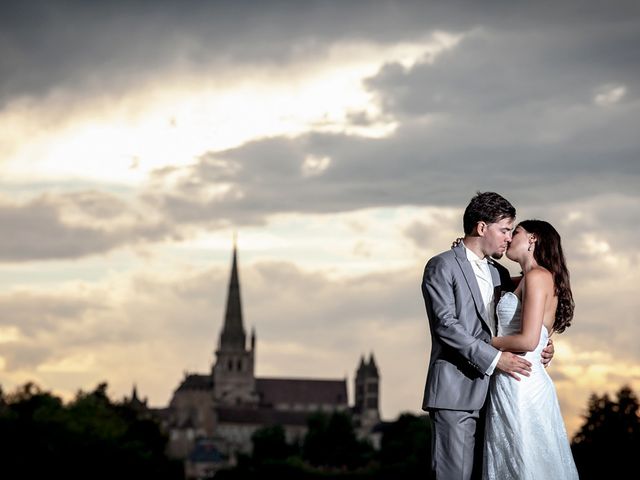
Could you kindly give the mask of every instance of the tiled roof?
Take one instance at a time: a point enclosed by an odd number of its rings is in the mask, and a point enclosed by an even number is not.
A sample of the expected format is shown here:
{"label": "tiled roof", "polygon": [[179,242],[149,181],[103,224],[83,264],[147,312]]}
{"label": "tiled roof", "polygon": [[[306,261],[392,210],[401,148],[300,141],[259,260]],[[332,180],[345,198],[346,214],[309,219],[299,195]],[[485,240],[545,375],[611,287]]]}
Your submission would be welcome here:
{"label": "tiled roof", "polygon": [[185,378],[180,385],[176,391],[195,390],[211,390],[213,387],[212,375],[189,374]]}
{"label": "tiled roof", "polygon": [[256,389],[260,397],[261,404],[268,405],[285,404],[322,405],[347,406],[348,402],[346,380],[289,379],[283,378],[256,378]]}

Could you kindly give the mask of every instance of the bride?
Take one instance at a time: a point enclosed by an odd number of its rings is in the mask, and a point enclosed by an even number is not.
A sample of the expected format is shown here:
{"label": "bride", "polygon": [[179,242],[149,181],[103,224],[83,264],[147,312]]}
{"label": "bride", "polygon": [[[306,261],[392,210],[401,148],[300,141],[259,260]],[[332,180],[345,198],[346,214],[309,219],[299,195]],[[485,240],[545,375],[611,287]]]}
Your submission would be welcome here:
{"label": "bride", "polygon": [[517,381],[503,373],[494,374],[490,387],[486,421],[483,478],[501,480],[578,479],[577,473],[553,383],[540,361],[540,354],[552,332],[561,333],[569,326],[573,317],[574,306],[568,273],[559,234],[549,223],[538,220],[528,220],[520,223],[516,228],[506,254],[508,258],[521,264],[523,276],[514,292],[506,292],[497,305],[498,335],[492,339],[492,345],[503,351],[526,352],[525,357],[533,366],[532,374]]}

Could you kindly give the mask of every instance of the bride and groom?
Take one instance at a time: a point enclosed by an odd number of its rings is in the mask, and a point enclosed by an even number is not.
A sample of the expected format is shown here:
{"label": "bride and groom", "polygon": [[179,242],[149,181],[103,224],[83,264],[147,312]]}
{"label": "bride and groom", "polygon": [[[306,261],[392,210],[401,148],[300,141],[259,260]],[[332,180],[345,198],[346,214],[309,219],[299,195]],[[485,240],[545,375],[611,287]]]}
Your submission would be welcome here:
{"label": "bride and groom", "polygon": [[[422,282],[422,290],[429,322],[432,346],[423,404],[432,421],[432,468],[438,480],[459,479],[569,479],[578,478],[553,384],[544,367],[553,355],[553,346],[548,339],[551,332],[562,332],[570,323],[573,316],[573,304],[568,273],[558,234],[548,222],[536,220],[523,221],[513,230],[516,209],[505,199],[495,192],[483,192],[473,197],[464,212],[463,223],[465,235],[461,242],[448,251],[431,258],[426,265]],[[512,279],[507,269],[492,259],[505,255],[520,264],[523,274],[522,279]]]}

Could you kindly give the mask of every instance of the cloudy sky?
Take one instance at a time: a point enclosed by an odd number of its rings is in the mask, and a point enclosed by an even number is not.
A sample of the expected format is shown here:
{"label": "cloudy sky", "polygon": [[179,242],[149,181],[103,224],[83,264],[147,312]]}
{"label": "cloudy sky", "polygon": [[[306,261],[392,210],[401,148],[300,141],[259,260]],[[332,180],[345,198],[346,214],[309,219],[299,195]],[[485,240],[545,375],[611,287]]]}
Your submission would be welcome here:
{"label": "cloudy sky", "polygon": [[0,29],[0,384],[7,393],[29,380],[68,398],[105,380],[114,399],[129,393],[134,383],[153,406],[165,406],[186,372],[209,372],[223,317],[233,238],[237,231],[245,326],[257,330],[257,375],[348,379],[350,388],[360,356],[374,353],[381,375],[382,417],[391,420],[404,411],[419,412],[430,344],[420,285],[424,262],[460,236],[462,211],[475,191],[498,190],[516,205],[519,217],[550,220],[563,236],[577,307],[573,326],[556,339],[557,354],[551,369],[570,434],[579,426],[589,393],[613,392],[626,383],[640,394],[640,358],[638,214],[640,207],[640,8],[637,2],[299,1],[158,1],[36,1],[3,3]]}

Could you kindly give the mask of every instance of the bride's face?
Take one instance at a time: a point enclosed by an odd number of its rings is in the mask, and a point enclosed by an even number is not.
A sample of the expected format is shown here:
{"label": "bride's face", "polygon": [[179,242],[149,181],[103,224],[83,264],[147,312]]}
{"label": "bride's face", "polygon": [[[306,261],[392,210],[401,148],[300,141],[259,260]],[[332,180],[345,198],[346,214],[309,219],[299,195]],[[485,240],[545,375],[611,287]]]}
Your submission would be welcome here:
{"label": "bride's face", "polygon": [[510,260],[518,262],[519,259],[523,258],[528,250],[529,246],[529,235],[527,231],[520,226],[517,226],[513,233],[512,239],[506,251],[506,255]]}

